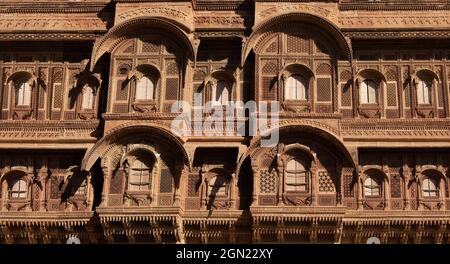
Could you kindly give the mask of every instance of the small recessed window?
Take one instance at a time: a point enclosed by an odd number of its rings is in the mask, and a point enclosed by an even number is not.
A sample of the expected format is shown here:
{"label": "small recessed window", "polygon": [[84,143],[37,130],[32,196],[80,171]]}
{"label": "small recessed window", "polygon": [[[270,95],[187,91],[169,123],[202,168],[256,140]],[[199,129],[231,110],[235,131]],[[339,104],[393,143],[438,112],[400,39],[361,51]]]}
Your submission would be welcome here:
{"label": "small recessed window", "polygon": [[30,106],[31,104],[31,87],[29,83],[27,82],[21,82],[18,86],[16,90],[16,106]]}
{"label": "small recessed window", "polygon": [[89,86],[85,86],[83,89],[82,105],[82,109],[93,109],[94,105],[94,90],[93,88]]}
{"label": "small recessed window", "polygon": [[432,179],[428,178],[427,178],[423,180],[422,187],[423,193],[423,197],[439,197],[439,191],[437,183]]}
{"label": "small recessed window", "polygon": [[360,100],[361,104],[376,104],[377,102],[377,98],[376,94],[377,90],[377,86],[375,82],[373,80],[369,79],[365,79],[360,85]]}
{"label": "small recessed window", "polygon": [[146,76],[142,76],[137,82],[136,91],[136,100],[153,100],[154,98],[154,90],[155,86],[153,80]]}
{"label": "small recessed window", "polygon": [[287,164],[285,172],[285,186],[286,184],[285,191],[295,191],[306,192],[308,189],[307,182],[309,173],[305,165],[305,161],[302,159],[297,157],[290,160]]}
{"label": "small recessed window", "polygon": [[75,195],[82,195],[84,196],[86,194],[87,186],[86,180],[84,180],[80,185],[76,191],[75,190]]}
{"label": "small recessed window", "polygon": [[12,185],[9,190],[10,194],[10,198],[26,198],[27,196],[27,185],[25,181],[21,179],[20,179],[13,181]]}
{"label": "small recessed window", "polygon": [[220,175],[215,175],[215,176],[211,178],[208,182],[208,194],[210,197],[225,196],[227,195],[226,186],[226,178]]}
{"label": "small recessed window", "polygon": [[214,103],[218,105],[226,105],[231,101],[230,99],[231,95],[230,88],[228,82],[223,80],[219,80],[216,85],[215,90]]}
{"label": "small recessed window", "polygon": [[364,184],[364,195],[367,197],[379,197],[381,194],[381,187],[378,181],[378,179],[372,176],[369,176],[365,179]]}
{"label": "small recessed window", "polygon": [[133,161],[130,167],[129,184],[129,190],[134,191],[142,191],[149,190],[150,184],[150,178],[152,169],[152,165],[151,162],[146,161],[140,158],[138,158]]}
{"label": "small recessed window", "polygon": [[417,98],[418,104],[431,104],[431,93],[432,81],[420,80],[418,84],[417,85]]}
{"label": "small recessed window", "polygon": [[296,74],[289,76],[286,82],[285,97],[286,100],[305,100],[309,99],[307,94],[308,88],[306,80],[300,75]]}

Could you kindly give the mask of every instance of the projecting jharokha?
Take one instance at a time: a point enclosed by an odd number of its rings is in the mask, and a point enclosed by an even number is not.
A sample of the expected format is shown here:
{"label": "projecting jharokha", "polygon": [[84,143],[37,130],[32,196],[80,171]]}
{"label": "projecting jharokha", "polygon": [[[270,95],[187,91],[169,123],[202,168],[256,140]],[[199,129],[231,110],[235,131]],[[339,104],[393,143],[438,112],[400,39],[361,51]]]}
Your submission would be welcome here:
{"label": "projecting jharokha", "polygon": [[364,243],[371,237],[378,237],[382,243],[448,243],[450,228],[450,5],[445,0],[397,1],[327,0],[318,1],[292,0],[176,0],[1,0],[0,10],[0,243],[65,243],[70,236],[87,243]]}

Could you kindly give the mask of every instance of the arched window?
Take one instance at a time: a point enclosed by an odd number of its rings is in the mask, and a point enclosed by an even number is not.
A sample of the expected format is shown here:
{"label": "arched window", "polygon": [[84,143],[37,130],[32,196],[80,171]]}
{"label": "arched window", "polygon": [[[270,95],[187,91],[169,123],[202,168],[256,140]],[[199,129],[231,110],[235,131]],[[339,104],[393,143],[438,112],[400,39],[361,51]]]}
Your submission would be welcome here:
{"label": "arched window", "polygon": [[423,198],[424,197],[439,197],[439,190],[437,182],[430,178],[425,178],[422,183]]}
{"label": "arched window", "polygon": [[231,94],[229,84],[228,82],[223,80],[219,80],[216,85],[215,90],[215,92],[214,103],[218,105],[227,105],[231,100]]}
{"label": "arched window", "polygon": [[285,95],[285,99],[288,100],[307,100],[308,98],[308,86],[306,81],[301,75],[295,74],[290,76],[289,76],[286,82]]}
{"label": "arched window", "polygon": [[365,197],[380,197],[381,195],[381,187],[378,178],[373,176],[369,176],[365,179],[364,184],[364,193]]}
{"label": "arched window", "polygon": [[295,191],[306,192],[308,189],[308,179],[309,173],[305,165],[305,161],[299,158],[295,158],[290,160],[287,164],[285,172],[285,186],[286,184],[285,191]]}
{"label": "arched window", "polygon": [[417,85],[417,98],[418,104],[431,104],[431,95],[432,81],[422,80],[421,79]]}
{"label": "arched window", "polygon": [[82,109],[93,109],[94,105],[94,89],[90,86],[88,85],[83,88],[82,107]]}
{"label": "arched window", "polygon": [[27,82],[20,82],[16,90],[16,106],[30,106],[31,104],[31,87],[29,83]]}
{"label": "arched window", "polygon": [[25,181],[21,179],[16,179],[11,185],[9,189],[10,197],[11,198],[26,198],[27,196],[27,185]]}
{"label": "arched window", "polygon": [[373,80],[369,79],[365,79],[360,85],[360,103],[363,104],[373,104],[377,103],[377,98],[376,94],[377,90],[377,86],[375,82]]}
{"label": "arched window", "polygon": [[154,90],[155,86],[153,81],[148,77],[147,76],[143,76],[137,81],[136,92],[136,97],[135,95],[136,100],[153,100],[154,98]]}
{"label": "arched window", "polygon": [[147,161],[141,158],[137,158],[130,164],[129,185],[129,190],[134,191],[146,191],[150,190],[151,178],[151,174],[153,166],[153,162]]}
{"label": "arched window", "polygon": [[208,188],[207,193],[208,191],[208,196],[218,197],[219,196],[227,196],[227,186],[226,182],[227,182],[226,178],[221,175],[217,174],[211,178],[208,182]]}

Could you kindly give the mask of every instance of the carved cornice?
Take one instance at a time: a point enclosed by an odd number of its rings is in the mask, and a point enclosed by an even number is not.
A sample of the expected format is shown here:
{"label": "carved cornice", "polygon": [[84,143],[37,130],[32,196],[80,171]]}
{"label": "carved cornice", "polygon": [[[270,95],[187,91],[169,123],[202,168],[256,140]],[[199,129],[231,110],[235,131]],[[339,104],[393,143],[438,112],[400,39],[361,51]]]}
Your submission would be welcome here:
{"label": "carved cornice", "polygon": [[353,10],[379,11],[384,10],[413,10],[417,11],[430,10],[450,10],[450,5],[448,1],[442,0],[423,0],[418,3],[416,1],[402,0],[398,1],[388,0],[379,1],[375,2],[361,1],[360,2],[352,0],[342,0],[339,5],[339,9],[344,11]]}
{"label": "carved cornice", "polygon": [[172,120],[177,117],[180,113],[171,113],[153,112],[150,112],[146,113],[128,113],[120,114],[106,113],[102,114],[103,118],[106,120]]}
{"label": "carved cornice", "polygon": [[194,34],[198,37],[205,38],[238,38],[242,39],[245,35],[244,30],[234,31],[214,31],[208,30],[206,31],[198,31]]}
{"label": "carved cornice", "polygon": [[3,40],[19,41],[28,40],[39,40],[43,41],[52,40],[88,40],[92,41],[101,36],[100,34],[94,34],[88,33],[84,34],[74,33],[5,33],[1,34],[0,32],[0,39]]}
{"label": "carved cornice", "polygon": [[418,13],[404,11],[395,13],[389,12],[375,12],[372,14],[347,13],[340,13],[338,23],[343,30],[348,29],[356,30],[359,29],[400,29],[404,30],[406,28],[433,28],[434,30],[438,28],[450,28],[450,12],[446,11],[430,11],[426,13]]}
{"label": "carved cornice", "polygon": [[354,31],[350,32],[344,32],[344,36],[354,39],[427,39],[431,38],[436,39],[445,39],[450,38],[450,31]]}
{"label": "carved cornice", "polygon": [[12,3],[0,3],[0,13],[31,13],[35,14],[42,13],[96,13],[100,12],[107,6],[108,0],[104,1],[99,1],[91,3],[83,2],[77,2],[51,3],[41,2],[19,3],[16,2]]}
{"label": "carved cornice", "polygon": [[23,227],[32,225],[39,226],[82,226],[87,224],[91,219],[93,215],[93,212],[35,212],[37,211],[29,212],[8,212],[2,211],[0,218],[0,222],[6,225],[21,226]]}
{"label": "carved cornice", "polygon": [[389,138],[394,137],[428,137],[432,138],[435,137],[446,138],[450,137],[450,120],[435,120],[426,119],[422,120],[341,120],[341,132],[343,137],[360,137],[364,138],[377,137]]}
{"label": "carved cornice", "polygon": [[34,15],[22,15],[18,16],[0,15],[0,32],[35,31],[59,31],[63,32],[74,31],[80,32],[81,31],[88,31],[92,32],[97,31],[105,32],[107,29],[107,22],[95,16],[70,16],[72,17],[52,15],[51,17],[43,18],[41,15],[39,18]]}
{"label": "carved cornice", "polygon": [[245,20],[247,19],[241,16],[219,15],[214,14],[212,15],[201,15],[194,17],[194,22],[195,28],[207,28],[228,29],[245,29]]}
{"label": "carved cornice", "polygon": [[174,20],[183,25],[189,29],[193,30],[193,21],[192,16],[193,18],[192,10],[188,14],[185,10],[186,8],[177,7],[167,6],[159,6],[143,7],[127,10],[116,15],[116,19],[115,24],[119,24],[125,21],[130,20],[134,18],[151,17],[162,17]]}
{"label": "carved cornice", "polygon": [[6,142],[21,141],[19,142],[32,140],[35,141],[49,140],[56,141],[73,141],[75,140],[80,141],[96,141],[95,132],[99,124],[99,120],[85,121],[38,121],[30,120],[24,121],[14,120],[2,120],[0,123],[0,141]]}
{"label": "carved cornice", "polygon": [[250,0],[198,0],[194,1],[194,10],[206,10],[217,11],[232,10],[247,9],[251,8],[252,1]]}

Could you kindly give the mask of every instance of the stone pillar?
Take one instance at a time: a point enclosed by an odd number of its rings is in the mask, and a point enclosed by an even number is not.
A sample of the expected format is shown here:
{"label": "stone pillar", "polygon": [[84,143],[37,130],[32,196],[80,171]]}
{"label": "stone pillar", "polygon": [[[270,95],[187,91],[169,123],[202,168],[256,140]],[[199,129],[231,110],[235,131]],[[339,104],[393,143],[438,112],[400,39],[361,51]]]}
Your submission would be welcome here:
{"label": "stone pillar", "polygon": [[409,186],[408,186],[410,181],[412,180],[412,175],[410,170],[408,166],[406,165],[404,165],[402,171],[403,180],[404,184],[404,210],[411,210],[411,194]]}
{"label": "stone pillar", "polygon": [[[385,192],[385,209],[390,209],[391,199],[391,179],[390,175],[389,168],[387,165],[383,165],[383,171],[386,177],[384,186]],[[387,162],[385,159],[384,163],[386,164]]]}
{"label": "stone pillar", "polygon": [[418,210],[424,210],[423,203],[423,195],[421,190],[422,185],[419,179],[420,179],[421,172],[421,168],[416,168],[416,178],[415,176],[416,184],[417,195],[418,205]]}
{"label": "stone pillar", "polygon": [[109,164],[109,159],[105,158],[102,158],[107,160],[103,161],[102,162],[102,168],[104,181],[103,184],[103,188],[101,198],[101,203],[99,207],[106,207],[107,205],[107,197],[109,193],[110,181],[111,178],[110,171],[108,164]]}
{"label": "stone pillar", "polygon": [[235,190],[236,190],[235,186],[237,183],[236,178],[235,180],[236,175],[234,172],[231,176],[230,185],[230,209],[234,209],[235,202],[236,200],[236,195],[237,197]]}
{"label": "stone pillar", "polygon": [[361,169],[359,169],[358,172],[357,181],[357,185],[356,185],[358,194],[357,192],[358,197],[357,202],[357,208],[358,210],[362,210],[363,208],[363,183],[361,181]]}
{"label": "stone pillar", "polygon": [[285,202],[283,196],[284,198],[284,168],[282,159],[280,154],[277,154],[277,178],[278,178],[276,182],[277,184],[277,205],[284,205]]}
{"label": "stone pillar", "polygon": [[94,195],[93,188],[91,184],[91,179],[92,177],[90,173],[86,176],[86,190],[87,208],[89,210],[91,210],[93,203]]}
{"label": "stone pillar", "polygon": [[252,206],[258,205],[258,201],[259,187],[259,169],[257,165],[252,161],[251,164],[253,175],[254,180],[253,181],[254,185],[253,183],[254,190],[253,191],[253,197],[251,205]]}
{"label": "stone pillar", "polygon": [[311,170],[310,183],[311,201],[311,205],[313,206],[317,206],[318,204],[318,191],[317,184],[318,164],[318,160],[315,153],[313,153],[313,155],[315,158]]}

